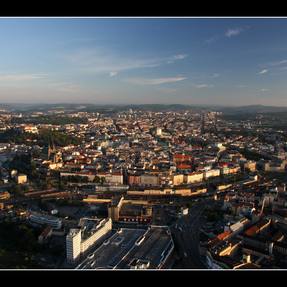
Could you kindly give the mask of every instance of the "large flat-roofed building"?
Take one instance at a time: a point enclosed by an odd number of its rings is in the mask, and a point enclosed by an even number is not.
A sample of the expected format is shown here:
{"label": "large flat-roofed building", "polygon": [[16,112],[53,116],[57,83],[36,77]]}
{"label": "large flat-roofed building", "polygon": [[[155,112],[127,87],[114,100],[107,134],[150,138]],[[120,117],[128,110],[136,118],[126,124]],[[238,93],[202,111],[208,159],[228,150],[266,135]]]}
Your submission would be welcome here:
{"label": "large flat-roofed building", "polygon": [[135,221],[143,223],[147,223],[151,221],[152,217],[152,207],[148,205],[136,204],[124,204],[121,209],[119,215],[119,220],[122,221],[130,221],[135,222]]}
{"label": "large flat-roofed building", "polygon": [[41,225],[48,225],[55,229],[60,229],[62,226],[62,220],[58,218],[53,216],[40,214],[36,213],[32,213],[29,217],[30,222]]}
{"label": "large flat-roofed building", "polygon": [[87,257],[82,263],[77,266],[77,269],[158,269],[163,268],[165,263],[170,257],[174,248],[174,244],[168,228],[164,227],[153,226],[148,229],[138,229],[122,228],[115,233],[109,238],[96,250],[87,256]]}
{"label": "large flat-roofed building", "polygon": [[100,239],[110,231],[112,230],[112,222],[111,218],[107,218],[96,222],[91,224],[93,225],[89,227],[88,224],[82,224],[81,228],[73,229],[70,230],[66,237],[66,251],[67,261],[71,263],[75,262],[80,258],[81,254],[83,254],[91,248]]}
{"label": "large flat-roofed building", "polygon": [[140,176],[140,184],[146,186],[158,186],[159,184],[159,177],[157,175],[145,174]]}
{"label": "large flat-roofed building", "polygon": [[146,231],[142,229],[132,229],[122,228],[115,233],[109,238],[105,240],[103,244],[94,252],[88,255],[84,261],[78,265],[76,269],[114,269],[117,265],[122,259],[125,254],[133,247],[135,243]]}
{"label": "large flat-roofed building", "polygon": [[142,237],[138,239],[134,247],[123,259],[118,265],[116,269],[159,269],[163,268],[167,260],[171,255],[174,248],[174,244],[172,239],[168,228],[156,227],[151,227]]}
{"label": "large flat-roofed building", "polygon": [[120,172],[115,172],[113,173],[98,173],[97,176],[101,178],[105,178],[105,180],[107,183],[114,184],[123,184],[123,174]]}

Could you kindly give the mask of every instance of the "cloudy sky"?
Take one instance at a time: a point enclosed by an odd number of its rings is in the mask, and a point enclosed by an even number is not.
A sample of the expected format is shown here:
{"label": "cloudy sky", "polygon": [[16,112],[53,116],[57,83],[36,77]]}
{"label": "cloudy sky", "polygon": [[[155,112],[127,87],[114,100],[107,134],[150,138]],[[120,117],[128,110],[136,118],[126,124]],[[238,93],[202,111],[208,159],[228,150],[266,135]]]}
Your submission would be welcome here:
{"label": "cloudy sky", "polygon": [[65,19],[53,18],[1,18],[0,23],[0,103],[55,103],[59,102],[105,104],[148,103],[210,104],[223,105],[238,105],[261,104],[280,106],[287,106],[287,19],[139,19],[107,19],[92,18],[88,19],[74,18]]}

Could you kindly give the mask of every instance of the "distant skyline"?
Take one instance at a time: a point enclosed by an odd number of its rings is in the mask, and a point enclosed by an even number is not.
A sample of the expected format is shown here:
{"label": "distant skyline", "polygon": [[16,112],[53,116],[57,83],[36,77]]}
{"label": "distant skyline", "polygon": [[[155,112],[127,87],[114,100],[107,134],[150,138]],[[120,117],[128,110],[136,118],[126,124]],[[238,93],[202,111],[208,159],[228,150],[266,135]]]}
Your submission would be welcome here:
{"label": "distant skyline", "polygon": [[0,18],[0,103],[89,103],[98,105],[109,104],[176,104],[232,106],[254,105],[287,106],[287,18],[130,18]]}

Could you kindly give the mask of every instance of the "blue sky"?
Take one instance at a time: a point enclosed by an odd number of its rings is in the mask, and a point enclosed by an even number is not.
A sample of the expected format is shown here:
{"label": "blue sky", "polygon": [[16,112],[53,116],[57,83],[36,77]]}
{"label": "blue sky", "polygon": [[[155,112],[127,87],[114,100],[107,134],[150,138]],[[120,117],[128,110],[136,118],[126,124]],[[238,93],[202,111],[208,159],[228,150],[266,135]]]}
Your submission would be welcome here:
{"label": "blue sky", "polygon": [[177,19],[148,19],[50,18],[1,18],[0,23],[0,102],[52,103],[62,102],[77,103],[111,104],[162,103],[236,105],[262,104],[280,106],[287,106],[287,19],[235,19]]}

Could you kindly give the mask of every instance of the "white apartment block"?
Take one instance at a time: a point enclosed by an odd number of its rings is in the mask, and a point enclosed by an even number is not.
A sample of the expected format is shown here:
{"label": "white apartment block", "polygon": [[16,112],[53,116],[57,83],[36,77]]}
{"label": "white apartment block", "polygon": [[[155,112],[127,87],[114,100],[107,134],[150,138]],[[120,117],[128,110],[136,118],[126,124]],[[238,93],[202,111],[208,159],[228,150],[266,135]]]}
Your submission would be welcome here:
{"label": "white apartment block", "polygon": [[92,234],[86,238],[83,237],[83,233],[81,229],[71,229],[67,235],[66,238],[66,251],[67,261],[71,263],[75,262],[78,258],[79,260],[80,255],[84,253],[91,247],[101,238],[106,234],[112,229],[112,222],[111,218],[106,218],[108,219],[104,219],[92,230]]}

